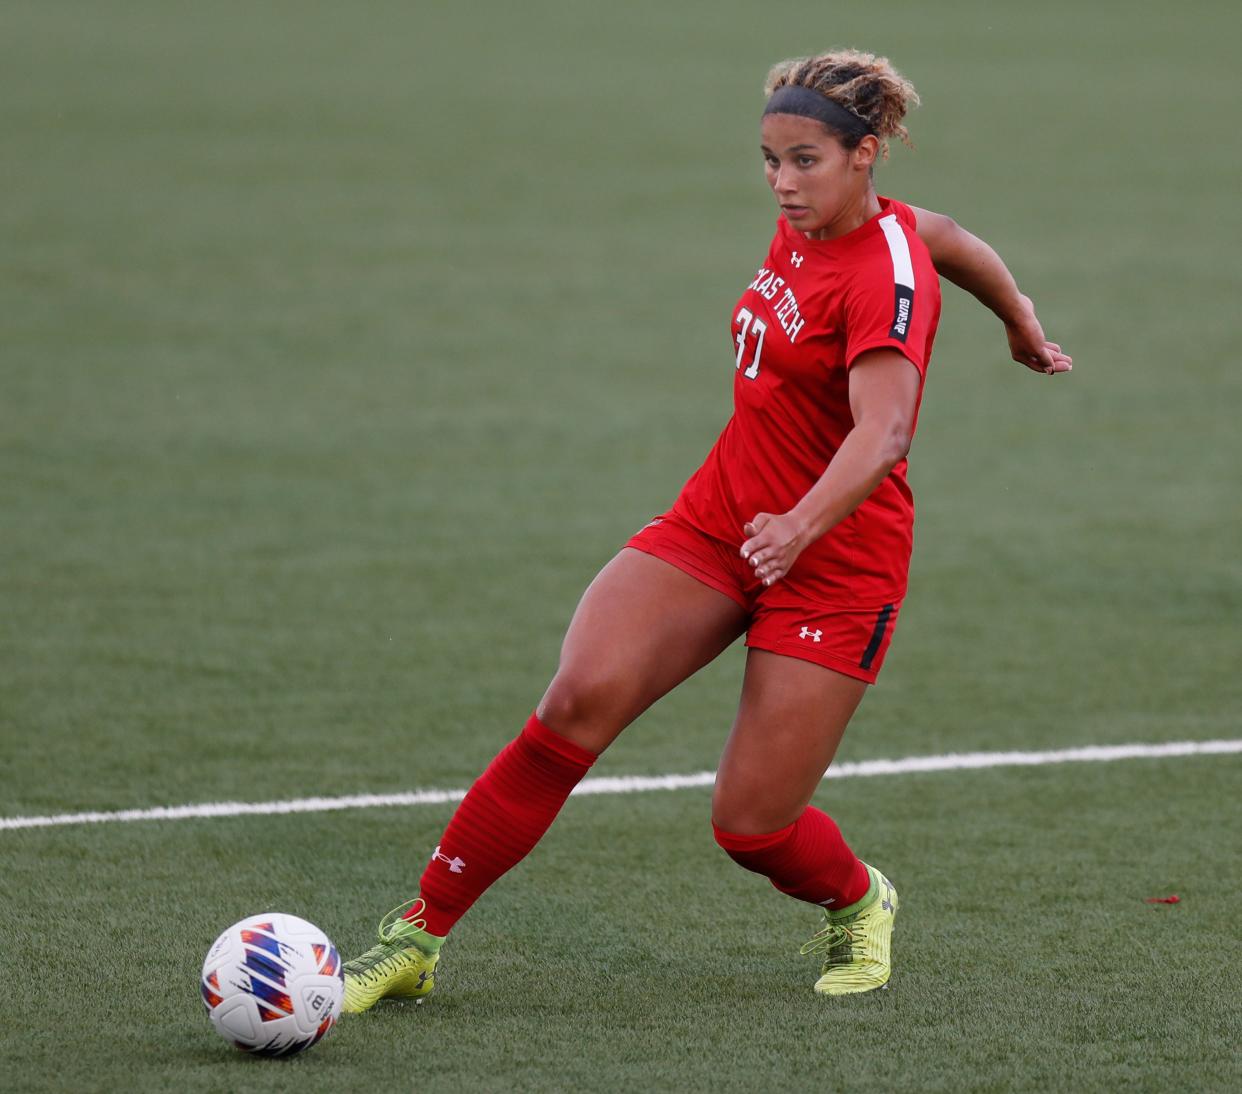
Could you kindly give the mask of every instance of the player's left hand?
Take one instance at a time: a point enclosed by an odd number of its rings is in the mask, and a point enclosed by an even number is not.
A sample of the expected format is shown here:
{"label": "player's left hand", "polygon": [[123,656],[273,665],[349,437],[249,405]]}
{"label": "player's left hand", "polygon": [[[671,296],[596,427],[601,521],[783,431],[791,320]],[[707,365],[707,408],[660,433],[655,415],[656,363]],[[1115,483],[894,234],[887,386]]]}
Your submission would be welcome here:
{"label": "player's left hand", "polygon": [[788,514],[775,515],[761,512],[742,528],[747,537],[740,550],[741,557],[749,562],[765,586],[770,586],[788,573],[806,544],[803,538],[803,531],[798,522]]}
{"label": "player's left hand", "polygon": [[1048,375],[1071,371],[1073,362],[1070,356],[1062,352],[1060,345],[1047,340],[1035,313],[1032,301],[1028,297],[1022,296],[1023,308],[1019,314],[1008,319],[1005,323],[1006,334],[1013,359],[1031,370]]}

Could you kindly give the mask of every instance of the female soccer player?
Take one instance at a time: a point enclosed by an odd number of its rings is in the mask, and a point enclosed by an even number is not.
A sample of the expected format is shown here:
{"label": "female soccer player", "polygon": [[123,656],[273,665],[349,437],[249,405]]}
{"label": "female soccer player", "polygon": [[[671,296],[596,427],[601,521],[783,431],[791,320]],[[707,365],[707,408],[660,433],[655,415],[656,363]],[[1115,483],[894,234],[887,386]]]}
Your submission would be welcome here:
{"label": "female soccer player", "polygon": [[780,209],[775,238],[732,314],[735,412],[703,464],[668,511],[639,531],[588,587],[570,624],[555,677],[521,733],[491,763],[458,807],[421,878],[418,898],[382,919],[378,945],[346,965],[345,1011],[361,1013],[383,997],[422,998],[430,992],[441,945],[454,924],[486,889],[532,849],[599,754],[652,703],[717,656],[744,632],[748,651],[739,709],[717,773],[711,813],[717,842],[739,865],[768,877],[777,890],[821,908],[824,924],[803,950],[824,955],[816,992],[835,996],[885,987],[890,977],[890,936],[899,898],[885,875],[855,857],[832,818],[810,804],[855,709],[882,666],[906,588],[913,514],[905,467],[940,309],[937,270],[978,297],[1003,319],[1015,359],[1049,375],[1070,369],[1072,360],[1045,339],[1034,312],[993,250],[949,220],[877,195],[871,175],[891,136],[907,139],[902,117],[917,98],[913,87],[883,57],[842,50],[777,65],[769,74],[760,138],[766,176]]}

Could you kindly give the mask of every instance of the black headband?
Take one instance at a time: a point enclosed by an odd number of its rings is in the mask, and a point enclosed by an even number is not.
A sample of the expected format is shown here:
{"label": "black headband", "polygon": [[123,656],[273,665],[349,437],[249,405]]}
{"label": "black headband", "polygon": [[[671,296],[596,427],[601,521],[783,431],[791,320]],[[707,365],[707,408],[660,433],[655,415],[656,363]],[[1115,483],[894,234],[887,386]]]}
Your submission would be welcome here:
{"label": "black headband", "polygon": [[815,90],[801,85],[785,85],[775,91],[769,99],[763,111],[764,115],[776,113],[799,115],[817,120],[831,129],[849,138],[857,139],[876,134],[870,124],[858,114]]}

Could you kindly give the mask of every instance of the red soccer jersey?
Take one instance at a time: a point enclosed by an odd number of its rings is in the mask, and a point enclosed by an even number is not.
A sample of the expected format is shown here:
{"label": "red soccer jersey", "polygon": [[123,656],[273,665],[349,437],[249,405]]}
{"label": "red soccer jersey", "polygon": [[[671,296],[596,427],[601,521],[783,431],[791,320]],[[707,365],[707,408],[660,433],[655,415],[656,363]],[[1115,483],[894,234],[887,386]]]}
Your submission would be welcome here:
{"label": "red soccer jersey", "polygon": [[[880,197],[881,212],[854,231],[832,240],[811,240],[780,217],[767,259],[735,307],[731,329],[736,360],[733,415],[703,464],[684,487],[673,510],[707,534],[739,547],[745,539],[742,526],[759,512],[782,513],[793,507],[819,478],[853,426],[848,394],[848,367],[865,351],[886,346],[898,350],[925,375],[940,312],[939,280],[925,246],[915,233],[915,217],[909,206]],[[785,580],[805,582],[827,603],[868,606],[891,603],[904,597],[912,541],[913,503],[903,459],[856,510],[803,552]]]}

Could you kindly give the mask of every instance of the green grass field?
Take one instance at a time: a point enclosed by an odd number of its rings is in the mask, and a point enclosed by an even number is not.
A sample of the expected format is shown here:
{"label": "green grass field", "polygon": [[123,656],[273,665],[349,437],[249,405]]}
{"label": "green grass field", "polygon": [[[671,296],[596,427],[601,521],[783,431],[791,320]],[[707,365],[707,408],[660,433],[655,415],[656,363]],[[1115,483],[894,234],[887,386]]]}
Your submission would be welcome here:
{"label": "green grass field", "polygon": [[[898,147],[878,177],[880,191],[951,214],[1001,249],[1077,369],[1051,382],[1008,363],[1000,324],[950,286],[911,467],[920,508],[913,582],[884,676],[851,728],[840,759],[1242,737],[1242,374],[1236,362],[1242,148],[1230,133],[1242,105],[1232,5],[922,4],[553,4],[178,5],[11,2],[0,19],[4,161],[0,187],[0,817],[464,786],[520,725],[544,687],[577,595],[621,541],[669,503],[727,418],[733,371],[725,324],[776,219],[755,148],[762,75],[779,58],[846,43],[888,52],[922,92],[913,152]],[[815,917],[731,865],[710,839],[707,790],[575,799],[532,858],[486,896],[453,936],[433,1000],[348,1021],[305,1058],[273,1063],[236,1055],[212,1033],[197,996],[198,965],[216,933],[241,916],[275,907],[313,919],[349,954],[367,945],[377,917],[408,894],[451,806],[0,831],[0,1048],[4,1090],[1226,1090],[1241,1081],[1242,759],[1224,755],[828,782],[818,798],[902,892],[892,991],[832,1004],[810,994],[816,968],[796,954]],[[599,775],[697,772],[714,766],[736,701],[742,652],[735,648],[642,719],[598,764]]]}

